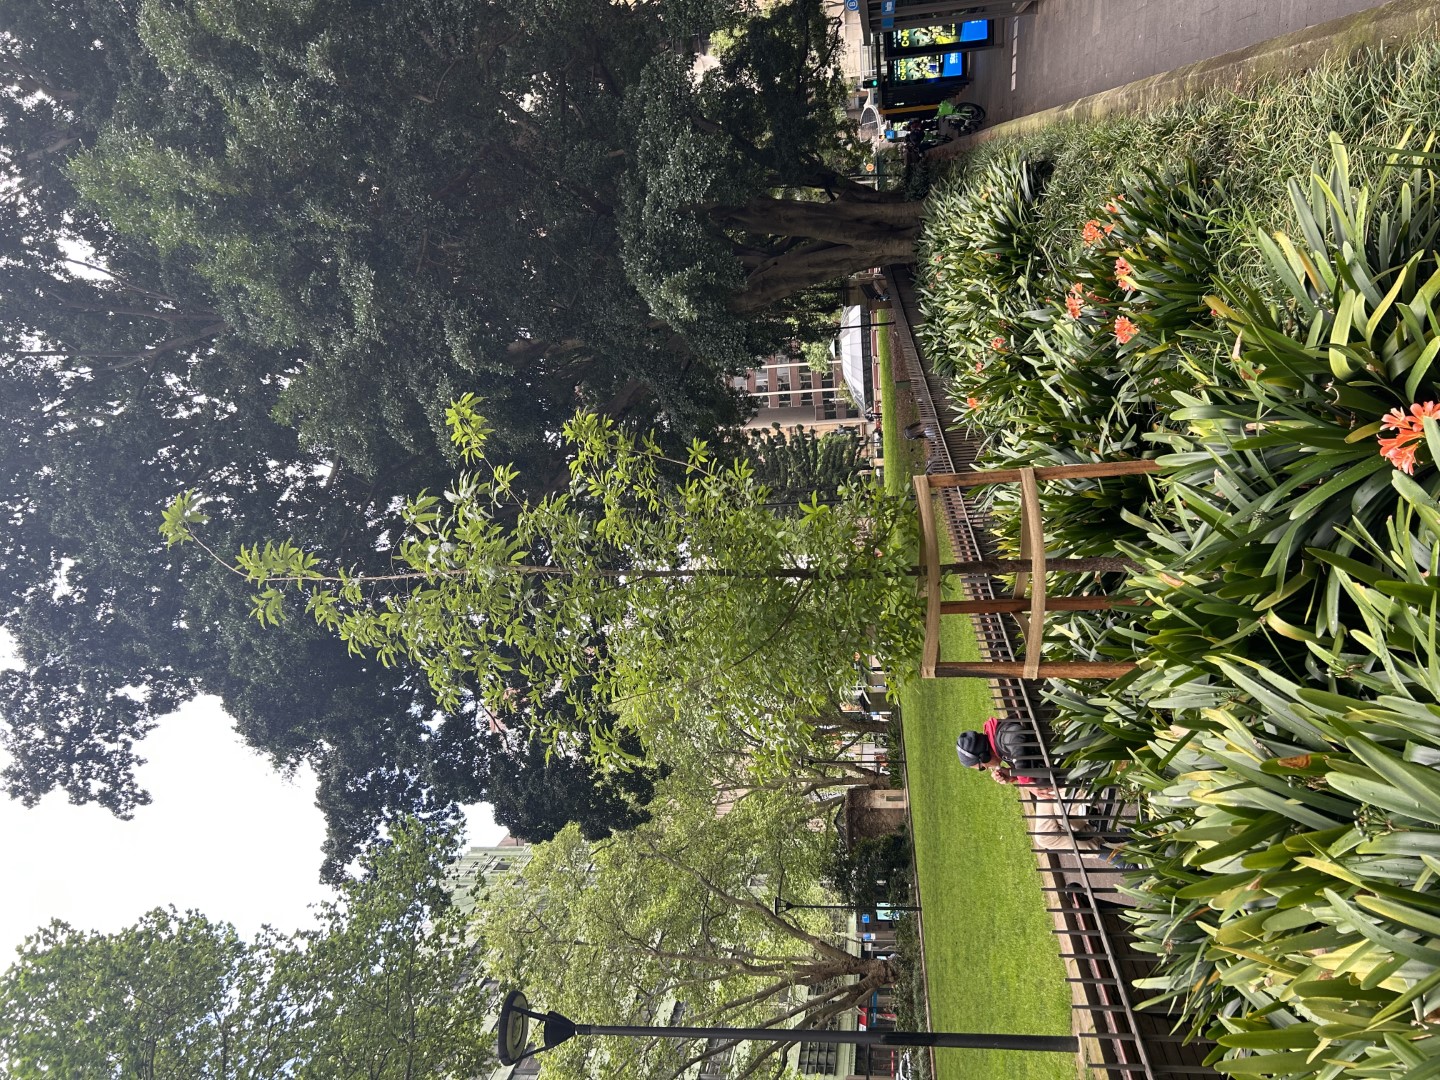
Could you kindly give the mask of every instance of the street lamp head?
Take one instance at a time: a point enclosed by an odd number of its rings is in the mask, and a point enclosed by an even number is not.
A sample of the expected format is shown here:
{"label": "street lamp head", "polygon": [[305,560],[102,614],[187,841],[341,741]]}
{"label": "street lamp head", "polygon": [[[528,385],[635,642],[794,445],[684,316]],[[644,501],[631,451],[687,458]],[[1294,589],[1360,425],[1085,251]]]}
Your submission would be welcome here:
{"label": "street lamp head", "polygon": [[794,905],[790,902],[783,899],[777,894],[774,901],[774,912],[777,917],[787,913]]}
{"label": "street lamp head", "polygon": [[521,990],[512,990],[506,996],[501,1007],[497,1028],[498,1055],[502,1064],[512,1066],[525,1056],[531,1016],[528,1010],[528,1000]]}
{"label": "street lamp head", "polygon": [[[502,1065],[511,1066],[526,1058],[559,1045],[578,1033],[575,1023],[557,1012],[538,1013],[530,1009],[526,996],[521,990],[511,990],[502,1003],[497,1025],[497,1051]],[[531,1020],[542,1021],[542,1044],[537,1047],[527,1047]]]}

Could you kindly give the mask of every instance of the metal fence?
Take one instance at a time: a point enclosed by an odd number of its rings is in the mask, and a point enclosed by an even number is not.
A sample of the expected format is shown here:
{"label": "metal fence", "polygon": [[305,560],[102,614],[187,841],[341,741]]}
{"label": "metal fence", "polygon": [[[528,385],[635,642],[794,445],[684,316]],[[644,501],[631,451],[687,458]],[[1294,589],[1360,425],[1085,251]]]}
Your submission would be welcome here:
{"label": "metal fence", "polygon": [[[1051,710],[1035,681],[1001,677],[990,681],[996,715],[1022,724],[1029,752],[1016,768],[1055,793],[1054,799],[1021,796],[1048,910],[1059,935],[1076,1014],[1074,1026],[1096,1075],[1126,1080],[1219,1076],[1201,1063],[1210,1046],[1191,1042],[1175,1031],[1176,1017],[1162,1009],[1140,1007],[1147,995],[1133,984],[1150,973],[1157,959],[1134,948],[1122,912],[1130,901],[1120,887],[1123,875],[1101,861],[1097,851],[1126,814],[1111,791],[1082,791],[1066,785],[1064,771],[1052,754]],[[917,310],[910,274],[904,266],[886,268],[897,348],[894,363],[896,381],[909,381],[927,448],[927,472],[942,473],[964,470],[976,460],[981,444],[966,431],[943,388],[923,361],[911,332]],[[943,522],[957,562],[995,557],[985,514],[955,488],[939,490],[938,518]],[[984,658],[1013,662],[1018,656],[1019,624],[1008,614],[991,613],[972,616]],[[959,578],[968,599],[996,599],[1002,586],[992,578],[966,575]]]}

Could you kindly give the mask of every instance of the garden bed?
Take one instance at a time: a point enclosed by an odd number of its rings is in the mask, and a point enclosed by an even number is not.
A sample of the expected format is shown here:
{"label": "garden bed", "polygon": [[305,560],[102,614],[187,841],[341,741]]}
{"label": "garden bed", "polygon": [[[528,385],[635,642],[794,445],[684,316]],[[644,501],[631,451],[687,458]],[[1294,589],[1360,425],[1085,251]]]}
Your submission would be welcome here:
{"label": "garden bed", "polygon": [[[1221,1043],[1217,1069],[1240,1076],[1440,1076],[1440,895],[1440,650],[1435,629],[1440,593],[1427,579],[1440,553],[1439,390],[1440,186],[1432,133],[1440,86],[1440,46],[1323,67],[1246,99],[1231,96],[984,146],[935,192],[920,258],[927,354],[951,369],[952,395],[990,436],[982,463],[993,467],[1158,457],[1160,476],[1052,485],[1043,498],[1053,555],[1131,555],[1140,571],[1126,581],[1075,575],[1056,592],[1128,590],[1135,608],[1051,617],[1047,659],[1140,659],[1140,670],[1116,683],[1057,690],[1062,729],[1080,774],[1126,785],[1146,807],[1132,850],[1146,868],[1136,883],[1136,941],[1165,960],[1166,973],[1146,988],[1185,1007],[1190,1025]],[[1002,493],[990,505],[1006,554],[1017,550],[1016,506]]]}

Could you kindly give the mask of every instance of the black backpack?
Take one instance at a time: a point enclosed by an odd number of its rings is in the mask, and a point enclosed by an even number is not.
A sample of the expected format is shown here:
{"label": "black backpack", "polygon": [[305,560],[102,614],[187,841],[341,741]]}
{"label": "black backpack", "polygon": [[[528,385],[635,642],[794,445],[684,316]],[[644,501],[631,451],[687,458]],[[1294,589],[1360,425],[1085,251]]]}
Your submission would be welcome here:
{"label": "black backpack", "polygon": [[[1028,756],[1027,743],[1024,726],[1020,722],[1007,720],[997,723],[995,733],[995,750],[1000,761],[1006,764],[1013,764],[1022,758]],[[986,763],[993,757],[990,742],[983,730],[968,730],[961,733],[956,742],[957,754],[962,765],[968,769]]]}
{"label": "black backpack", "polygon": [[1005,720],[997,725],[995,733],[995,748],[1001,761],[1007,765],[1013,767],[1026,758],[1033,758],[1035,754],[1033,742],[1027,735],[1026,726],[1018,721]]}

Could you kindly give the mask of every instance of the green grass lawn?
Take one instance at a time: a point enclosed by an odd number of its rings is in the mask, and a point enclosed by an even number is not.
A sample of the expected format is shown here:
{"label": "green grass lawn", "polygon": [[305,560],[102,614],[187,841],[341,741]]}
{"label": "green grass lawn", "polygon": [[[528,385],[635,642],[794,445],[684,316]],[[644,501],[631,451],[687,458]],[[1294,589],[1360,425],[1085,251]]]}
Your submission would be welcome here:
{"label": "green grass lawn", "polygon": [[[921,903],[924,909],[924,947],[932,1025],[934,1030],[1066,1034],[1070,1031],[1069,991],[1021,818],[1016,793],[960,766],[953,744],[961,729],[981,727],[990,713],[990,694],[985,681],[968,679],[916,680],[899,695]],[[1073,1055],[944,1050],[937,1052],[938,1080],[1074,1080],[1077,1067]],[[897,399],[889,372],[888,334],[881,334],[880,360],[886,484],[891,491],[908,490],[920,444],[903,441],[898,434],[907,404]],[[941,655],[948,659],[978,659],[977,643],[968,620],[951,616],[943,622]]]}

